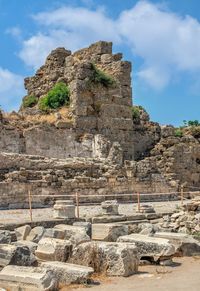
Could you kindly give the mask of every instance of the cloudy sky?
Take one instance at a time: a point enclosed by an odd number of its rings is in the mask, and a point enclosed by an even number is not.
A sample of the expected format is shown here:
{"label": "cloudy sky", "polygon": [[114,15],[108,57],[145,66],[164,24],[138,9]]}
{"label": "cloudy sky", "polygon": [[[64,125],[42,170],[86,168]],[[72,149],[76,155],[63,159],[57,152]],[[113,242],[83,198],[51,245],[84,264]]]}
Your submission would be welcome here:
{"label": "cloudy sky", "polygon": [[93,42],[100,40],[113,41],[114,52],[123,52],[124,58],[133,62],[133,70],[132,74],[133,84],[133,103],[144,106],[150,114],[152,120],[165,124],[179,125],[185,120],[200,119],[200,0],[170,0],[166,1],[146,0],[137,1],[133,0],[75,0],[71,1],[65,0],[0,0],[0,105],[6,111],[18,109],[21,99],[25,94],[23,80],[25,76],[31,76],[38,67],[42,65],[48,53],[53,49],[59,46],[63,46],[73,51],[86,46]]}

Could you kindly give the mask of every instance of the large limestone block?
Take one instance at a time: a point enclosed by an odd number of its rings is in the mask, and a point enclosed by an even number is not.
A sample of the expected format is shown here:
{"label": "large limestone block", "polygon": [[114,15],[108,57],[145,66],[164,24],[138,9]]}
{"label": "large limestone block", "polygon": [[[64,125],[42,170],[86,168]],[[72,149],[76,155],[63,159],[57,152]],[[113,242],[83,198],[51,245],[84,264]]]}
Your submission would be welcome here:
{"label": "large limestone block", "polygon": [[74,250],[70,261],[72,263],[93,267],[95,272],[102,272],[109,276],[128,276],[133,274],[137,272],[138,268],[139,262],[138,252],[136,246],[133,244],[126,243],[98,242],[89,242],[78,245]]}
{"label": "large limestone block", "polygon": [[172,257],[175,253],[176,252],[175,247],[171,244],[169,240],[160,238],[150,237],[145,235],[137,234],[129,234],[131,235],[123,236],[119,237],[117,241],[120,242],[126,242],[133,243],[137,246],[138,250],[139,253],[141,257],[147,257],[151,258],[155,261],[163,260],[167,258]]}
{"label": "large limestone block", "polygon": [[200,253],[200,242],[192,237],[192,236],[182,233],[161,232],[156,232],[154,236],[154,237],[168,239],[175,247],[177,251],[180,255],[186,256],[190,256],[199,255]]}
{"label": "large limestone block", "polygon": [[25,225],[20,227],[16,229],[15,228],[15,232],[17,239],[18,240],[25,240],[26,238],[29,234],[31,230],[31,227],[29,225]]}
{"label": "large limestone block", "polygon": [[57,230],[59,230],[63,231],[65,235],[64,234],[64,239],[68,240],[74,245],[76,245],[85,242],[90,241],[90,237],[88,236],[85,228],[78,226],[74,226],[62,224],[58,225],[57,224],[54,228]]}
{"label": "large limestone block", "polygon": [[102,202],[101,205],[103,212],[103,214],[110,215],[108,214],[113,215],[117,215],[119,214],[118,210],[119,206],[118,202],[115,200],[109,200]]}
{"label": "large limestone block", "polygon": [[92,240],[98,240],[103,241],[114,242],[116,241],[118,237],[126,235],[128,235],[128,227],[127,225],[109,224],[92,224]]}
{"label": "large limestone block", "polygon": [[83,222],[79,221],[81,222],[77,221],[79,222],[75,222],[74,221],[73,226],[76,226],[84,228],[88,236],[91,237],[91,233],[92,229],[91,231],[92,225],[90,222]]}
{"label": "large limestone block", "polygon": [[4,244],[0,245],[0,266],[4,267],[10,264],[16,265],[27,266],[34,265],[36,262],[36,260],[33,254],[31,253],[29,248],[24,246],[16,246],[7,244]]}
{"label": "large limestone block", "polygon": [[73,201],[71,200],[57,200],[55,205],[54,206],[54,217],[57,218],[75,218],[75,206]]}
{"label": "large limestone block", "polygon": [[0,244],[5,244],[9,243],[7,244],[11,243],[12,237],[11,232],[6,230],[0,230]]}
{"label": "large limestone block", "polygon": [[12,245],[23,247],[28,247],[31,253],[35,254],[35,252],[38,246],[39,245],[31,241],[23,240],[19,240],[17,241],[12,243]]}
{"label": "large limestone block", "polygon": [[65,240],[58,239],[52,238],[44,238],[40,240],[37,250],[36,249],[35,253],[39,260],[56,261],[61,261],[66,262],[72,251],[72,245],[69,241]]}
{"label": "large limestone block", "polygon": [[67,285],[73,283],[86,283],[92,273],[94,272],[93,268],[84,266],[66,263],[60,262],[54,261],[56,262],[45,262],[41,264],[41,266],[46,268],[52,270],[55,275],[56,273],[56,278],[57,278],[60,284]]}
{"label": "large limestone block", "polygon": [[65,233],[64,231],[58,229],[52,228],[48,228],[46,229],[45,230],[45,231],[43,235],[43,238],[47,238],[47,237],[51,238],[64,239]]}
{"label": "large limestone block", "polygon": [[30,232],[28,236],[27,235],[26,240],[31,241],[37,243],[39,242],[43,235],[45,231],[44,227],[40,226],[36,226],[38,227],[33,228]]}
{"label": "large limestone block", "polygon": [[16,266],[6,266],[0,273],[0,286],[1,288],[5,288],[5,290],[16,291],[22,290],[25,291],[44,291],[57,290],[58,285],[57,280],[55,276],[51,270],[43,268],[26,267]]}

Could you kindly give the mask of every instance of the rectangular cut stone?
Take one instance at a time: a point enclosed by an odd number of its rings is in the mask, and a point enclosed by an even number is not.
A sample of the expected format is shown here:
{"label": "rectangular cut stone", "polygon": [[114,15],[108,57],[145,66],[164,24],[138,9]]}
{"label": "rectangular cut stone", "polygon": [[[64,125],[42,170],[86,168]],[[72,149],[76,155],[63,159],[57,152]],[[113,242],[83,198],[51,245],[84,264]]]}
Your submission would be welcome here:
{"label": "rectangular cut stone", "polygon": [[94,268],[95,272],[101,272],[109,276],[128,276],[132,275],[138,271],[139,259],[138,252],[135,244],[130,243],[126,243],[106,242],[92,241],[94,242],[89,242],[78,245],[73,251],[73,254],[70,260],[71,263],[80,264],[86,266],[90,266]]}
{"label": "rectangular cut stone", "polygon": [[17,266],[13,266],[9,265],[11,266],[6,266],[0,273],[0,286],[1,288],[5,288],[5,290],[18,291],[16,290],[31,291],[39,291],[58,290],[57,287],[58,287],[57,280],[54,275],[52,271],[44,268],[27,267]]}
{"label": "rectangular cut stone", "polygon": [[72,250],[72,245],[69,241],[65,240],[58,239],[52,238],[44,238],[39,242],[37,250],[35,252],[36,256],[40,259],[42,260],[53,261],[66,261],[70,255]]}
{"label": "rectangular cut stone", "polygon": [[128,226],[124,225],[114,224],[92,224],[92,240],[97,240],[108,241],[112,242],[117,240],[117,238],[123,235],[127,235],[128,233]]}
{"label": "rectangular cut stone", "polygon": [[13,245],[6,244],[2,244],[1,246],[0,244],[0,266],[4,267],[4,266],[8,265],[11,261],[16,251],[17,247]]}
{"label": "rectangular cut stone", "polygon": [[174,255],[176,251],[174,246],[171,244],[169,240],[160,238],[150,237],[146,235],[136,234],[132,234],[128,235],[119,237],[117,241],[120,242],[126,242],[133,243],[138,247],[138,251],[142,258],[143,256],[147,257],[152,258],[156,261],[161,260],[159,259],[170,257]]}
{"label": "rectangular cut stone", "polygon": [[45,262],[41,264],[41,266],[46,268],[52,270],[55,275],[56,273],[56,278],[58,279],[60,284],[65,284],[67,285],[73,283],[85,283],[90,276],[94,271],[93,268],[84,266],[66,263],[60,262],[54,261],[56,262]]}
{"label": "rectangular cut stone", "polygon": [[124,221],[126,220],[126,216],[120,215],[102,215],[104,216],[93,217],[92,219],[92,223],[110,223],[115,222]]}

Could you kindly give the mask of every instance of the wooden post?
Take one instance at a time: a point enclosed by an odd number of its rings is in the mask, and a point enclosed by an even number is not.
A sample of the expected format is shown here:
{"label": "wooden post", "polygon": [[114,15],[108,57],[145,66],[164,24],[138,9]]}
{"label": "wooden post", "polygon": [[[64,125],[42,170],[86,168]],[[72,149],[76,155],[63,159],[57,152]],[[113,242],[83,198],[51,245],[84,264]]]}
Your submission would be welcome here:
{"label": "wooden post", "polygon": [[79,214],[79,194],[80,193],[76,192],[76,199],[77,213],[77,217],[78,219],[80,215]]}
{"label": "wooden post", "polygon": [[30,187],[28,191],[29,199],[29,205],[30,217],[31,223],[33,221],[32,216],[32,200]]}
{"label": "wooden post", "polygon": [[181,185],[181,206],[183,206],[184,196],[184,190],[183,192],[184,188],[183,190],[183,185]]}
{"label": "wooden post", "polygon": [[137,193],[137,197],[138,207],[138,212],[140,212],[140,193]]}

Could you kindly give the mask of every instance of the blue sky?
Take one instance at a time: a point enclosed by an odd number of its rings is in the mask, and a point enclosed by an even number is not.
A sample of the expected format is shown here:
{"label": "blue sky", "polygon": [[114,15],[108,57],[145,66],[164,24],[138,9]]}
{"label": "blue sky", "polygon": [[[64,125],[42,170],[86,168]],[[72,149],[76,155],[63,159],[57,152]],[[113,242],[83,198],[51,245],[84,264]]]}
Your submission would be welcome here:
{"label": "blue sky", "polygon": [[59,0],[0,0],[0,105],[6,111],[17,110],[22,98],[26,93],[23,86],[24,77],[33,75],[36,69],[43,64],[45,58],[50,51],[59,46],[63,46],[74,51],[91,43],[100,40],[112,40],[114,52],[123,52],[124,58],[133,62],[133,103],[144,106],[150,114],[152,120],[165,124],[180,125],[183,120],[200,119],[200,0],[141,1],[129,0],[79,0],[75,1]]}

